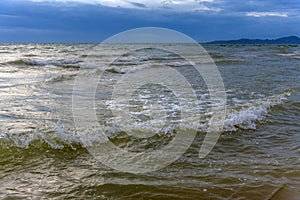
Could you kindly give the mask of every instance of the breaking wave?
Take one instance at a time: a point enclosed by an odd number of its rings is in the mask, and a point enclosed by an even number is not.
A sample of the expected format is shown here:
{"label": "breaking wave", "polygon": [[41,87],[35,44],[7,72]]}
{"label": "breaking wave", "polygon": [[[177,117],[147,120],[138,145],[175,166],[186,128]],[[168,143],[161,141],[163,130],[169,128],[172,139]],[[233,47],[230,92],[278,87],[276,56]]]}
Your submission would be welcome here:
{"label": "breaking wave", "polygon": [[288,92],[278,95],[272,96],[258,100],[255,100],[251,102],[244,104],[240,104],[242,105],[237,104],[234,109],[230,109],[227,113],[227,118],[226,116],[224,127],[224,131],[236,131],[240,129],[245,130],[254,130],[257,128],[257,124],[264,121],[266,118],[272,107],[282,104],[291,94]]}
{"label": "breaking wave", "polygon": [[5,64],[19,65],[23,65],[38,66],[43,66],[52,65],[60,67],[69,68],[79,68],[80,66],[78,64],[84,61],[82,60],[75,59],[57,60],[42,60],[20,59],[18,60],[10,61]]}
{"label": "breaking wave", "polygon": [[[65,128],[62,124],[58,123],[54,128],[48,128],[43,130],[39,129],[35,131],[10,134],[12,133],[0,133],[0,149],[4,146],[11,145],[22,148],[29,148],[32,143],[45,143],[55,149],[62,149],[66,147],[76,148],[77,146],[86,147],[92,146],[94,142],[105,142],[102,137],[99,136],[99,130],[92,129],[78,130],[74,128]],[[256,100],[243,104],[237,103],[234,108],[228,110],[224,125],[223,132],[234,132],[240,130],[256,130],[258,125],[267,122],[267,116],[272,110],[272,108],[285,102],[291,94],[287,92],[282,94],[267,97],[262,99]],[[110,126],[105,127],[104,131],[109,138],[113,140],[116,138],[123,139],[125,143],[127,139],[123,138],[124,132],[110,125]],[[158,133],[154,135],[159,140],[162,138],[173,138],[176,134],[176,127],[168,126],[163,129]],[[200,125],[198,131],[204,133],[205,133],[208,125],[208,121],[205,125]]]}
{"label": "breaking wave", "polygon": [[141,65],[137,65],[125,66],[127,65],[123,66],[115,66],[109,67],[109,68],[105,70],[112,73],[117,73],[122,74],[131,73],[143,70],[143,69],[147,69],[152,67],[152,65],[150,64],[143,64]]}

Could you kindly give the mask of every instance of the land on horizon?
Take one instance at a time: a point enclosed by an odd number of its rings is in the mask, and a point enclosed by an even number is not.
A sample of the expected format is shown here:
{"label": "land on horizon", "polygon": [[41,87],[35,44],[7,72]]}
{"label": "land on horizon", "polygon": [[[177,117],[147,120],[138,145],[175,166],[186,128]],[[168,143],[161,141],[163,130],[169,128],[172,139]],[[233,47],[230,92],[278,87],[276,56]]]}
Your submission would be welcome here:
{"label": "land on horizon", "polygon": [[300,44],[300,38],[296,36],[286,36],[288,37],[283,37],[276,39],[253,39],[243,38],[235,40],[217,40],[205,43],[206,44]]}

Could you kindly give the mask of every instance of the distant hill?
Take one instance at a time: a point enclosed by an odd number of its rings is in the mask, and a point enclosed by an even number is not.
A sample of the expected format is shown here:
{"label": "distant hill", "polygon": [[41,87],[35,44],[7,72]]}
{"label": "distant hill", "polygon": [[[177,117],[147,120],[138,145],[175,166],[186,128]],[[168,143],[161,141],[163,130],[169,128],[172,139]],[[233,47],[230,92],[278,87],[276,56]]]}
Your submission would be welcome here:
{"label": "distant hill", "polygon": [[244,38],[237,40],[226,40],[214,41],[206,43],[207,44],[300,44],[300,38],[296,36],[287,36],[289,37],[284,37],[276,39],[248,39]]}

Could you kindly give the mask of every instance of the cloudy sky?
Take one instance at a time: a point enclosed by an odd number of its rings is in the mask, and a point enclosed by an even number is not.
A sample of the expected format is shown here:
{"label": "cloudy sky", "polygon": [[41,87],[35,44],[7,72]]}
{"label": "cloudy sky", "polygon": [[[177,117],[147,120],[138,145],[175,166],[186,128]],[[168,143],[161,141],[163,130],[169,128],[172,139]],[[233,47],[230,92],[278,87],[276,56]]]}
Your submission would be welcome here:
{"label": "cloudy sky", "polygon": [[93,42],[100,42],[109,37],[122,31],[134,28],[143,27],[161,27],[173,29],[181,32],[191,37],[200,42],[224,39],[255,38],[277,38],[282,36],[295,35],[300,36],[300,0],[255,0],[0,0],[0,43],[20,42],[24,43],[31,42],[63,42],[70,43]]}

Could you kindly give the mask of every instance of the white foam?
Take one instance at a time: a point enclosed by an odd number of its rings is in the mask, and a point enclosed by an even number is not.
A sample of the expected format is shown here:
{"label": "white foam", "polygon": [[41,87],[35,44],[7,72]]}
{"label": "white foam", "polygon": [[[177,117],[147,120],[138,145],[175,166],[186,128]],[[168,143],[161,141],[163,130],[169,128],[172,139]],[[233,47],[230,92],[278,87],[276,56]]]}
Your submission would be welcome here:
{"label": "white foam", "polygon": [[110,68],[108,68],[108,70],[112,70],[118,73],[131,73],[143,70],[144,69],[150,68],[153,66],[150,64],[142,64],[140,65],[132,65],[128,66],[124,65],[120,66],[114,66]]}
{"label": "white foam", "polygon": [[53,65],[57,66],[62,65],[68,65],[77,64],[81,62],[82,62],[82,60],[76,59],[57,60],[36,60],[24,59],[23,62],[30,65],[44,66],[49,65]]}
{"label": "white foam", "polygon": [[[77,130],[74,128],[66,128],[60,122],[52,128],[39,129],[30,132],[12,133],[0,133],[0,145],[8,141],[14,144],[16,147],[29,148],[30,144],[35,141],[39,141],[43,143],[47,143],[51,148],[57,149],[61,149],[67,146],[73,148],[73,144],[79,144],[83,147],[87,147],[92,146],[94,142],[106,142],[108,138],[102,137],[99,133],[100,130],[92,129]],[[236,105],[231,109],[228,110],[223,131],[227,132],[229,131],[246,130],[253,130],[257,128],[257,124],[264,121],[273,106],[279,105],[286,101],[290,93],[287,92],[282,94],[271,96],[256,100],[251,101],[247,103],[242,103],[242,101],[235,100]],[[176,122],[183,122],[187,129],[190,129],[195,119],[188,118],[190,119],[175,119],[175,123],[167,125],[162,128],[159,125],[157,128],[156,124],[163,124],[163,119],[153,119],[147,122],[147,130],[144,130],[144,124],[142,123],[131,126],[133,131],[155,132],[158,136],[164,134],[173,136],[173,131],[176,130]],[[103,129],[108,137],[116,137],[121,131],[119,128],[115,118],[110,121],[106,118],[106,125]],[[200,124],[197,131],[205,132],[208,127],[208,120],[211,114],[207,113],[207,121]],[[152,125],[153,129],[149,129]],[[140,114],[145,114],[142,111]]]}
{"label": "white foam", "polygon": [[48,144],[51,148],[56,149],[62,149],[67,146],[73,148],[73,144],[81,144],[81,146],[86,147],[92,146],[94,142],[106,142],[107,139],[99,136],[99,131],[101,130],[89,129],[81,130],[65,128],[63,125],[59,124],[52,128],[47,128],[42,130],[38,129],[34,131],[23,132],[17,133],[4,133],[0,134],[0,142],[11,142],[14,146],[22,148],[29,148],[31,143],[37,141]]}
{"label": "white foam", "polygon": [[224,129],[224,131],[235,131],[239,129],[256,129],[257,127],[257,123],[262,122],[266,117],[271,107],[281,104],[286,100],[289,95],[290,97],[290,93],[282,93],[284,94],[272,96],[253,101],[245,104],[238,104],[242,101],[239,101],[235,100],[236,103],[238,103],[235,107],[235,109],[231,109],[227,112],[227,116],[225,120]]}

